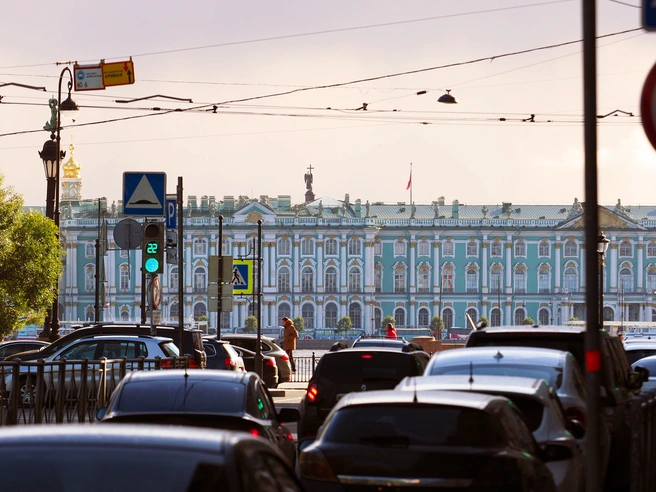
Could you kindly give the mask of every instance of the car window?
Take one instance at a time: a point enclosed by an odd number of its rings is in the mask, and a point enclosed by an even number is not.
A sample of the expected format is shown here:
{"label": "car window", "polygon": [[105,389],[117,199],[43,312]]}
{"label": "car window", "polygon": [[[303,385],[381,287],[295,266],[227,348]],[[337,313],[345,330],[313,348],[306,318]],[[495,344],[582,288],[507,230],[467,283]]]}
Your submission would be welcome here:
{"label": "car window", "polygon": [[545,380],[558,389],[562,381],[562,368],[543,366],[534,366],[529,363],[523,364],[500,363],[488,364],[465,361],[455,364],[451,364],[445,363],[441,365],[438,357],[434,361],[430,368],[430,375],[469,375],[473,371],[474,375],[514,376]]}
{"label": "car window", "polygon": [[606,364],[612,372],[615,383],[613,384],[625,386],[626,384],[626,377],[629,376],[624,374],[624,370],[628,363],[626,360],[622,360],[618,355],[612,344],[611,340],[608,338],[602,338],[601,343],[605,345],[609,360],[604,360],[604,364]]}
{"label": "car window", "polygon": [[508,398],[520,410],[526,424],[531,432],[533,432],[537,430],[542,422],[544,414],[544,405],[539,401],[528,396],[508,394],[501,392],[490,392],[490,394],[494,394]]}
{"label": "car window", "polygon": [[495,414],[497,414],[505,431],[506,431],[509,445],[513,448],[520,451],[525,451],[534,454],[536,450],[535,443],[529,430],[517,408],[512,404],[507,406],[500,406],[495,409]]}
{"label": "car window", "polygon": [[65,358],[69,359],[78,360],[85,358],[90,360],[94,358],[98,345],[98,341],[91,340],[89,341],[83,341],[72,346],[62,351],[58,358]]}
{"label": "car window", "polygon": [[242,485],[242,490],[253,492],[303,492],[291,471],[279,458],[269,451],[259,451],[254,453],[249,453],[247,457],[243,456],[238,463]]}
{"label": "car window", "polygon": [[179,351],[177,346],[172,342],[162,342],[159,346],[166,357],[178,357],[179,355]]}
{"label": "car window", "polygon": [[256,416],[261,419],[270,420],[275,418],[275,411],[272,407],[269,396],[264,390],[263,385],[259,384],[257,386],[256,397],[257,409],[258,413]]}
{"label": "car window", "polygon": [[321,376],[338,383],[356,383],[364,381],[389,380],[400,380],[407,376],[422,374],[423,369],[417,358],[409,354],[393,352],[359,351],[352,352],[342,352],[324,355],[320,360],[321,367],[317,369]]}
{"label": "car window", "polygon": [[211,343],[204,343],[204,348],[207,355],[207,357],[215,357],[217,353],[216,350],[215,346]]}
{"label": "car window", "polygon": [[[357,405],[343,408],[333,414],[332,419],[324,425],[322,439],[329,442],[351,444],[370,444],[374,446],[397,439],[399,445],[431,445],[489,447],[496,446],[502,443],[501,436],[498,431],[498,426],[491,419],[489,414],[481,410],[464,407],[414,404],[416,405],[375,405]],[[424,424],[431,421],[429,426]]]}
{"label": "car window", "polygon": [[256,340],[254,339],[230,339],[230,342],[234,344],[235,345],[243,347],[254,352],[256,351]]}

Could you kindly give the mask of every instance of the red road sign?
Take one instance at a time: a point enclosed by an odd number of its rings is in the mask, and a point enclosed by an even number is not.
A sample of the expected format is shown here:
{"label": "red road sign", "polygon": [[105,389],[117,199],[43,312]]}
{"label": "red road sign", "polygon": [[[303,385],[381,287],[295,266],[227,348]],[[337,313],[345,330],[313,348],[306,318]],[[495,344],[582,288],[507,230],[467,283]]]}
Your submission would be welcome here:
{"label": "red road sign", "polygon": [[654,148],[656,149],[656,63],[650,71],[645,81],[641,95],[640,108],[643,127],[648,139]]}
{"label": "red road sign", "polygon": [[161,301],[162,291],[161,284],[159,276],[155,275],[152,280],[151,287],[152,303],[154,308],[159,308]]}

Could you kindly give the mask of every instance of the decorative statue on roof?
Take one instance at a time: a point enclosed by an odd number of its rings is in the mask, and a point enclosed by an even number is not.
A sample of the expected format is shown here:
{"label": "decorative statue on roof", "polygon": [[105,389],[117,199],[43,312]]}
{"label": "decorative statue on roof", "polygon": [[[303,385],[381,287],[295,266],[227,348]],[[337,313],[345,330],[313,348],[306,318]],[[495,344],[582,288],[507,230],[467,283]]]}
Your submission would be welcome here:
{"label": "decorative statue on roof", "polygon": [[368,200],[367,200],[365,204],[365,209],[366,215],[364,216],[369,217],[370,217],[370,204]]}
{"label": "decorative statue on roof", "polygon": [[579,215],[579,214],[583,213],[583,208],[581,204],[578,200],[578,198],[575,198],[572,206],[569,212],[569,216]]}
{"label": "decorative statue on roof", "polygon": [[51,111],[51,117],[49,121],[44,125],[43,129],[54,133],[57,128],[57,108],[58,102],[56,98],[51,98],[48,103]]}
{"label": "decorative statue on roof", "polygon": [[68,202],[64,210],[64,215],[66,219],[71,219],[72,217],[72,206],[70,202]]}
{"label": "decorative statue on roof", "polygon": [[113,218],[117,217],[117,208],[115,200],[114,200],[111,206],[111,217]]}
{"label": "decorative statue on roof", "polygon": [[216,205],[216,201],[214,200],[210,200],[209,207],[210,216],[213,217],[215,217],[217,208]]}
{"label": "decorative statue on roof", "polygon": [[318,212],[319,216],[322,216],[323,214],[324,207],[322,203],[322,200],[320,200],[318,207]]}
{"label": "decorative statue on roof", "polygon": [[437,219],[438,219],[440,214],[440,210],[439,203],[437,202],[433,202],[434,214],[434,218]]}
{"label": "decorative statue on roof", "polygon": [[414,218],[416,214],[416,209],[417,209],[415,204],[414,201],[411,205],[411,218]]}
{"label": "decorative statue on roof", "polygon": [[308,167],[309,171],[308,173],[305,173],[304,178],[306,185],[306,189],[311,191],[312,189],[313,176],[312,173],[312,167],[311,165]]}
{"label": "decorative statue on roof", "polygon": [[489,211],[488,207],[485,204],[481,210],[484,219],[487,218],[487,214]]}
{"label": "decorative statue on roof", "polygon": [[625,207],[621,204],[621,199],[618,199],[618,201],[615,207],[614,211],[619,214],[624,215],[626,215],[626,211]]}

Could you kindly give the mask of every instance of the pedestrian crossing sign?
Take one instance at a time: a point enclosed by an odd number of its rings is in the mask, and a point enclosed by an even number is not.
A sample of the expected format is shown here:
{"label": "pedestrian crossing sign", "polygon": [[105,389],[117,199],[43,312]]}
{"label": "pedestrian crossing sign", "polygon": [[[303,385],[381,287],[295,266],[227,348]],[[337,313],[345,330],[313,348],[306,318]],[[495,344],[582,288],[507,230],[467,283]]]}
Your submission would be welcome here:
{"label": "pedestrian crossing sign", "polygon": [[233,259],[233,270],[230,282],[233,286],[233,295],[245,295],[253,293],[253,259]]}

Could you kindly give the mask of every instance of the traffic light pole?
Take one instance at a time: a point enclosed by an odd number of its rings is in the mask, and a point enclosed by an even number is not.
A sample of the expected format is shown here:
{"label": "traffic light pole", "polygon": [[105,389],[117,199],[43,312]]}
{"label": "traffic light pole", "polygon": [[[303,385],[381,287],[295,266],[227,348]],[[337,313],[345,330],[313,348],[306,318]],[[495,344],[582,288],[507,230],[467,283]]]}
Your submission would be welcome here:
{"label": "traffic light pole", "polygon": [[184,259],[183,228],[183,178],[179,175],[176,192],[178,229],[177,245],[178,251],[178,321],[179,339],[180,343],[179,348],[181,354],[185,354],[184,341],[184,264],[183,257]]}
{"label": "traffic light pole", "polygon": [[218,250],[218,268],[219,272],[218,281],[217,310],[217,339],[220,340],[221,338],[222,304],[222,288],[224,271],[223,270],[223,221],[223,215],[219,215]]}

